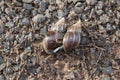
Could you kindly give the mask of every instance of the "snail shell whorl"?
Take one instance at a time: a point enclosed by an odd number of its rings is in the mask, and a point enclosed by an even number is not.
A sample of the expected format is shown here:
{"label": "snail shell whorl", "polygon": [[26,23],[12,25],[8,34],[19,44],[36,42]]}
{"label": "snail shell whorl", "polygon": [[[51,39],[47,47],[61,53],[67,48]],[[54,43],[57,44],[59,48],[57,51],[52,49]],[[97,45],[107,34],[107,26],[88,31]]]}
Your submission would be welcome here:
{"label": "snail shell whorl", "polygon": [[81,20],[78,20],[78,21],[69,28],[68,28],[67,32],[81,32]]}
{"label": "snail shell whorl", "polygon": [[65,51],[66,51],[76,48],[80,43],[81,38],[80,33],[81,32],[67,32],[64,37],[63,40],[63,47]]}
{"label": "snail shell whorl", "polygon": [[63,47],[65,51],[67,51],[75,48],[78,47],[79,43],[80,45],[81,37],[81,24],[80,20],[78,21],[69,28],[66,33],[63,39]]}

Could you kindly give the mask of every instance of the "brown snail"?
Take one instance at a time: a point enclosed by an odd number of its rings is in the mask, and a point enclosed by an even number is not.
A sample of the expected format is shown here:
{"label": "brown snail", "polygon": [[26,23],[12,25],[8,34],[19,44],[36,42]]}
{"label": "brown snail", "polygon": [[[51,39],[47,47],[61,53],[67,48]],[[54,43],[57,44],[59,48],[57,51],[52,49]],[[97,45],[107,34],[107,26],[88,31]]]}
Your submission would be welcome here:
{"label": "brown snail", "polygon": [[69,28],[64,36],[63,41],[63,49],[66,51],[73,49],[77,47],[78,47],[79,43],[80,45],[81,37],[81,21],[79,20]]}
{"label": "brown snail", "polygon": [[51,54],[55,52],[53,50],[58,47],[59,43],[62,43],[59,41],[61,41],[63,37],[63,33],[65,29],[65,20],[66,19],[62,18],[52,26],[45,36],[45,37],[42,42],[42,46],[46,53]]}
{"label": "brown snail", "polygon": [[62,44],[63,42],[62,46],[58,47],[53,51],[56,52],[62,49],[65,49],[63,50],[68,51],[74,49],[79,46],[81,39],[81,21],[79,20],[69,28],[68,29],[63,38]]}

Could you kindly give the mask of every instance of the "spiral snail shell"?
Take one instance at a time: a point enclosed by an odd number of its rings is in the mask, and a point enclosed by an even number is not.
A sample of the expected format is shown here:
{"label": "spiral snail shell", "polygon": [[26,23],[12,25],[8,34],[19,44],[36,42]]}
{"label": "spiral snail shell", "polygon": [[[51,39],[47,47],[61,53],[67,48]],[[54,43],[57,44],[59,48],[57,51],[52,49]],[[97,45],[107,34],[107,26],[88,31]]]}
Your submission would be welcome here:
{"label": "spiral snail shell", "polygon": [[63,41],[63,47],[65,51],[71,50],[77,47],[78,47],[79,43],[80,45],[81,37],[81,21],[79,20],[69,28],[64,36]]}
{"label": "spiral snail shell", "polygon": [[[42,46],[46,53],[51,54],[52,54],[54,49],[58,47],[57,46],[59,45],[59,40],[62,40],[63,36],[63,34],[61,33],[63,33],[65,29],[64,30],[65,25],[64,27],[65,21],[64,17],[63,19],[62,17],[59,21],[54,24],[46,34],[45,37],[42,42]],[[61,42],[60,41],[60,43],[61,43]]]}

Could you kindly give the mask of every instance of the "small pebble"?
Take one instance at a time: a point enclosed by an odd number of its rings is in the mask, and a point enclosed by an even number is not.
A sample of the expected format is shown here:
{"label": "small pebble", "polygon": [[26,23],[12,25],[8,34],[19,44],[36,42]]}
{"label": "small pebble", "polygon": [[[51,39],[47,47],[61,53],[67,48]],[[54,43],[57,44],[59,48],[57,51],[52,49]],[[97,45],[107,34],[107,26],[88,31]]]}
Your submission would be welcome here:
{"label": "small pebble", "polygon": [[23,6],[23,8],[29,10],[33,9],[33,8],[32,4],[30,4],[24,3]]}
{"label": "small pebble", "polygon": [[30,24],[30,20],[27,18],[23,18],[21,24],[24,25]]}
{"label": "small pebble", "polygon": [[56,4],[56,0],[48,0],[51,2],[49,3],[53,5],[54,4]]}
{"label": "small pebble", "polygon": [[38,67],[36,70],[37,74],[38,73],[41,71],[41,67]]}
{"label": "small pebble", "polygon": [[117,31],[116,32],[116,36],[120,37],[120,30],[119,30]]}
{"label": "small pebble", "polygon": [[60,0],[56,0],[56,2],[60,9],[63,9],[64,5],[64,2]]}
{"label": "small pebble", "polygon": [[13,41],[15,37],[14,36],[12,33],[6,33],[6,36],[5,37],[7,41]]}
{"label": "small pebble", "polygon": [[4,60],[3,61],[3,57],[0,56],[0,64],[2,64]]}
{"label": "small pebble", "polygon": [[105,74],[109,74],[113,71],[111,66],[105,68],[101,71]]}
{"label": "small pebble", "polygon": [[36,4],[40,3],[41,0],[34,0],[35,5]]}
{"label": "small pebble", "polygon": [[0,75],[0,80],[5,80],[5,79],[3,75]]}
{"label": "small pebble", "polygon": [[3,64],[0,64],[0,71],[4,69],[6,67],[5,63],[1,63]]}
{"label": "small pebble", "polygon": [[75,76],[73,72],[71,72],[67,75],[67,79],[71,79],[70,80],[75,78]]}
{"label": "small pebble", "polygon": [[103,10],[96,10],[97,15],[101,15],[103,12]]}
{"label": "small pebble", "polygon": [[63,11],[61,10],[57,10],[58,15],[59,19],[63,17],[64,15]]}
{"label": "small pebble", "polygon": [[97,5],[96,6],[98,10],[102,10],[102,9],[104,5],[103,1],[98,1]]}
{"label": "small pebble", "polygon": [[27,47],[26,49],[25,47],[25,52],[27,53],[32,52],[32,51],[31,47]]}
{"label": "small pebble", "polygon": [[20,65],[15,65],[13,66],[14,70],[14,71],[18,71],[20,69]]}
{"label": "small pebble", "polygon": [[85,37],[82,37],[81,41],[81,45],[87,45],[89,42],[89,38]]}
{"label": "small pebble", "polygon": [[40,14],[37,15],[32,18],[32,19],[34,23],[44,22],[46,18],[44,15]]}
{"label": "small pebble", "polygon": [[95,42],[97,46],[102,47],[105,45],[105,40],[104,39],[102,40],[98,40]]}
{"label": "small pebble", "polygon": [[109,21],[109,17],[105,14],[104,13],[101,17],[100,15],[100,19],[101,23],[105,23]]}
{"label": "small pebble", "polygon": [[33,17],[34,16],[38,14],[38,13],[37,9],[36,9],[32,10]]}
{"label": "small pebble", "polygon": [[86,0],[86,3],[89,5],[93,5],[98,1],[96,0]]}
{"label": "small pebble", "polygon": [[45,11],[48,7],[48,2],[41,1],[39,5],[39,6],[41,10],[41,11]]}
{"label": "small pebble", "polygon": [[13,74],[13,72],[14,72],[12,68],[6,68],[6,73],[9,74]]}
{"label": "small pebble", "polygon": [[110,77],[103,77],[101,78],[99,79],[101,80],[111,80]]}
{"label": "small pebble", "polygon": [[45,16],[48,18],[51,18],[51,14],[48,8],[45,12]]}
{"label": "small pebble", "polygon": [[27,54],[24,52],[20,54],[21,61],[22,60],[26,60],[27,58]]}
{"label": "small pebble", "polygon": [[7,22],[5,26],[8,26],[10,28],[14,27],[14,23],[12,22]]}
{"label": "small pebble", "polygon": [[103,61],[104,65],[107,66],[112,66],[112,63],[109,61]]}
{"label": "small pebble", "polygon": [[0,34],[2,34],[4,32],[5,28],[5,27],[1,25],[0,28]]}
{"label": "small pebble", "polygon": [[35,63],[36,61],[37,60],[35,56],[32,56],[29,58],[30,62]]}
{"label": "small pebble", "polygon": [[26,3],[30,3],[35,0],[21,0]]}

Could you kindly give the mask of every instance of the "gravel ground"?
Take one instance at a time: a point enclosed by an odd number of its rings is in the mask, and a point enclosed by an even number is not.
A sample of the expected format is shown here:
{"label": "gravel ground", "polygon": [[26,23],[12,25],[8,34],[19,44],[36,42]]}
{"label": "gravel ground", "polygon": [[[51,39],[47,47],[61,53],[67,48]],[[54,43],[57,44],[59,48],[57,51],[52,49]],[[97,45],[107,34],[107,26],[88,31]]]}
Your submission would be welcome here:
{"label": "gravel ground", "polygon": [[[120,0],[0,0],[0,80],[119,80],[120,78]],[[82,28],[82,38],[80,44],[80,46],[73,50],[69,51],[60,51],[56,53],[58,54],[53,55],[47,54],[41,47],[41,43],[44,37],[42,35],[46,33],[53,23],[56,23],[60,19],[64,17],[65,19],[65,24],[68,28],[80,19],[84,25]]]}

